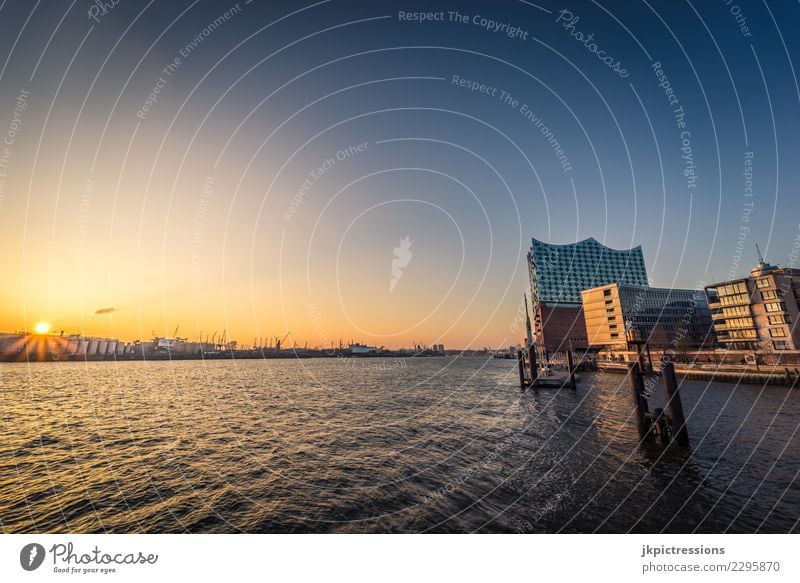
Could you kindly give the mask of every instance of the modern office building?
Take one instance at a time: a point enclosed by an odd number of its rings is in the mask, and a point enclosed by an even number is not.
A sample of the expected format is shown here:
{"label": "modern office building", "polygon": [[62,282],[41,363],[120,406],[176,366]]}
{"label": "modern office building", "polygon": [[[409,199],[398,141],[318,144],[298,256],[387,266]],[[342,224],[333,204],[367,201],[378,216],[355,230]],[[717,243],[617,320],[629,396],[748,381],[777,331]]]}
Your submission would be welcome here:
{"label": "modern office building", "polygon": [[528,261],[535,340],[542,349],[551,353],[571,348],[578,350],[586,349],[588,345],[581,294],[583,290],[613,283],[648,286],[648,278],[641,246],[625,250],[612,249],[591,238],[573,244],[557,245],[545,243],[534,238],[528,256]]}
{"label": "modern office building", "polygon": [[628,351],[638,349],[632,342],[640,342],[652,350],[666,352],[670,351],[681,352],[709,347],[713,344],[713,334],[711,328],[711,316],[704,291],[696,290],[660,288],[635,285],[622,285],[615,283],[582,291],[581,295],[589,345],[593,348]]}
{"label": "modern office building", "polygon": [[800,270],[767,265],[762,259],[748,277],[715,284],[706,287],[706,293],[711,310],[715,334],[720,347],[732,350],[777,352],[800,349],[800,331],[796,325],[800,315],[799,292],[794,278],[800,278]]}

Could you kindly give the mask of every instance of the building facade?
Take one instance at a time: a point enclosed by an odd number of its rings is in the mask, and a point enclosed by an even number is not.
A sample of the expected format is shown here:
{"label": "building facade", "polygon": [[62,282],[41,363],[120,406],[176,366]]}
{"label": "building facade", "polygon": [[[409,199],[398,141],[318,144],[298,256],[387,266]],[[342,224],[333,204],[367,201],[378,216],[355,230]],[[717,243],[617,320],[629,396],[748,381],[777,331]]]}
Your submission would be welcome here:
{"label": "building facade", "polygon": [[589,345],[595,349],[632,350],[631,342],[640,342],[650,348],[664,352],[671,351],[680,352],[713,346],[713,338],[711,313],[708,307],[705,292],[697,290],[658,288],[634,285],[622,285],[615,283],[582,291],[581,295]]}
{"label": "building facade", "polygon": [[625,250],[612,249],[591,238],[573,244],[559,245],[545,243],[534,238],[528,256],[528,262],[535,340],[542,349],[549,352],[561,351],[570,348],[581,350],[589,347],[582,304],[581,291],[599,286],[615,283],[645,286],[649,283],[641,246]]}
{"label": "building facade", "polygon": [[800,270],[776,267],[761,261],[751,272],[750,277],[714,284],[705,289],[712,315],[714,329],[719,346],[731,350],[780,352],[800,349],[800,331],[796,325],[800,314],[799,293],[794,280],[800,276]]}

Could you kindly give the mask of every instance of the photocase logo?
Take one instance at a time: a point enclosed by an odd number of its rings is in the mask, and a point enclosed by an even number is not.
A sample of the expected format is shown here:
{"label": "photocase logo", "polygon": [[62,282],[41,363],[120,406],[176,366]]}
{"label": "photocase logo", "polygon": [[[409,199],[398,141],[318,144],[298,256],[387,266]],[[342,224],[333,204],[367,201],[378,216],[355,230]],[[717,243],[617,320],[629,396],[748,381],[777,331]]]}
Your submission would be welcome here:
{"label": "photocase logo", "polygon": [[390,294],[402,276],[404,267],[407,267],[413,255],[410,248],[413,243],[410,239],[410,235],[406,235],[400,242],[399,246],[393,248],[393,256],[391,265]]}
{"label": "photocase logo", "polygon": [[30,543],[23,547],[20,553],[20,563],[23,569],[27,571],[33,571],[40,567],[45,558],[45,550],[43,546],[37,543]]}

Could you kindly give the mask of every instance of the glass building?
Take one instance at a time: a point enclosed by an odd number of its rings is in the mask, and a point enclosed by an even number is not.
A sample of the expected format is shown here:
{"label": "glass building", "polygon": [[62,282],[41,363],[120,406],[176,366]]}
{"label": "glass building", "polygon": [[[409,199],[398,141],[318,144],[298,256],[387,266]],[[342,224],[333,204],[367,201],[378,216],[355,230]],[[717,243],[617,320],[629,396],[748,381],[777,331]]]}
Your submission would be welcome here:
{"label": "glass building", "polygon": [[597,348],[616,348],[628,350],[629,333],[633,333],[633,338],[646,342],[648,347],[678,352],[710,346],[713,342],[713,334],[711,328],[711,314],[708,307],[705,293],[700,290],[658,288],[642,286],[610,284],[582,291],[584,317],[590,346]]}
{"label": "glass building", "polygon": [[552,305],[562,303],[581,304],[581,291],[612,283],[647,286],[649,282],[641,246],[625,250],[617,250],[604,246],[592,237],[573,244],[557,245],[545,243],[534,238],[528,256],[532,295],[540,301]]}
{"label": "glass building", "polygon": [[641,246],[623,250],[612,249],[591,238],[571,244],[558,245],[546,243],[533,238],[531,248],[528,254],[528,264],[536,341],[546,350],[550,352],[563,350],[569,347],[576,349],[587,348],[588,342],[582,308],[581,291],[613,283],[643,286],[649,286],[648,277]]}

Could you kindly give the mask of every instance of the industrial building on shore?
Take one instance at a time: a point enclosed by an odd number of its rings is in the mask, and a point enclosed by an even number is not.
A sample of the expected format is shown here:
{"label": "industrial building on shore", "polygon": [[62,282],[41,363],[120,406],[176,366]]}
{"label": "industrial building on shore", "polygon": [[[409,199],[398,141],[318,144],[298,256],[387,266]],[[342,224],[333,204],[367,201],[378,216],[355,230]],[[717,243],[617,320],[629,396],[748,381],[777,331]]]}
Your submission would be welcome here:
{"label": "industrial building on shore", "polygon": [[169,339],[156,337],[149,341],[124,342],[117,339],[76,334],[43,334],[23,332],[0,333],[0,361],[46,361],[69,360],[128,360],[138,358],[181,357],[199,356],[203,353],[210,353],[221,348],[214,344],[206,342],[190,342],[184,338]]}

